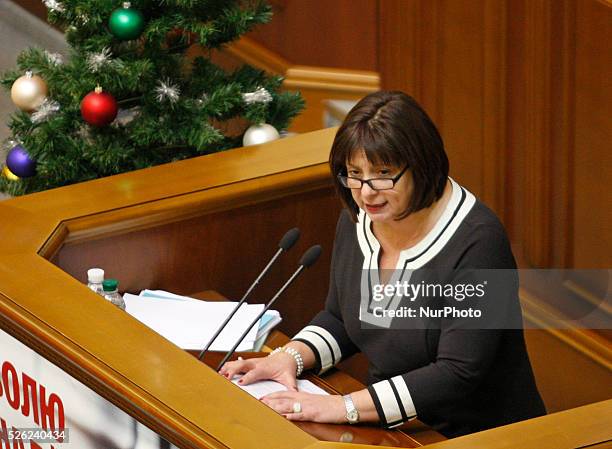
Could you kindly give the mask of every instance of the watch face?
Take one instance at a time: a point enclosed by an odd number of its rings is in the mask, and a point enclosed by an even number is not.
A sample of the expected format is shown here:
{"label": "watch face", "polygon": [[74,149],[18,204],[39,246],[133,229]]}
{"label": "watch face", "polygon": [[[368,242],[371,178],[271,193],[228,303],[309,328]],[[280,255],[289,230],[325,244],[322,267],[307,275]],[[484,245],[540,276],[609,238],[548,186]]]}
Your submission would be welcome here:
{"label": "watch face", "polygon": [[354,423],[358,422],[359,416],[357,410],[352,410],[347,413],[347,418],[349,422],[350,423]]}

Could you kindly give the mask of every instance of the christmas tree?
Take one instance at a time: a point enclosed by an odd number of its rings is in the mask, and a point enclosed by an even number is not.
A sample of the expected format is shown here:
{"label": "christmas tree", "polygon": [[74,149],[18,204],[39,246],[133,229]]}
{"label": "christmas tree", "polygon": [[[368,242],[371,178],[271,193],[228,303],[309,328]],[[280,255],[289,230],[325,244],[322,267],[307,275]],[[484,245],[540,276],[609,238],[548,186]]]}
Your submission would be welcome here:
{"label": "christmas tree", "polygon": [[[9,125],[12,135],[3,145],[9,152],[0,177],[0,190],[13,195],[19,195],[242,146],[244,138],[248,144],[275,139],[304,106],[299,93],[279,92],[282,80],[247,65],[232,71],[226,71],[210,60],[211,52],[236,39],[256,25],[271,20],[271,8],[263,1],[225,0],[132,0],[131,4],[110,0],[44,0],[49,12],[49,21],[64,29],[71,53],[65,58],[33,47],[21,53],[17,62],[18,68],[2,75],[0,80],[19,109],[11,116]],[[193,45],[200,45],[207,56],[188,57],[186,52]]]}

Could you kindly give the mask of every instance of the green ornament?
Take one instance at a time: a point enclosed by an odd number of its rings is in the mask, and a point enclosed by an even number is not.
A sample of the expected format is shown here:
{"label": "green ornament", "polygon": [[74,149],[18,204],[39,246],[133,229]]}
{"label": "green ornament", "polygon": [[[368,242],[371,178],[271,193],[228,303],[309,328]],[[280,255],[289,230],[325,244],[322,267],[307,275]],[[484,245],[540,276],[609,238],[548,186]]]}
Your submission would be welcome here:
{"label": "green ornament", "polygon": [[132,40],[138,38],[141,34],[145,26],[145,21],[141,12],[131,8],[131,4],[128,2],[124,2],[122,8],[119,8],[113,11],[109,19],[109,27],[113,35],[120,40]]}

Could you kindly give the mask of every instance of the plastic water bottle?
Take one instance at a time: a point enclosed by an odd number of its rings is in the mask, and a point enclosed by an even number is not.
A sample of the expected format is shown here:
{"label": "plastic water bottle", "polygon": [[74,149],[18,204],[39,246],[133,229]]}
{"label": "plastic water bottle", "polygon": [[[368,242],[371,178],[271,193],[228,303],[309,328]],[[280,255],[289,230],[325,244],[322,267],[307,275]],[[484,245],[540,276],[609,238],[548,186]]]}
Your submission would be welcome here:
{"label": "plastic water bottle", "polygon": [[88,281],[88,287],[95,292],[103,296],[104,295],[103,286],[102,284],[104,279],[104,270],[99,268],[92,268],[87,271]]}
{"label": "plastic water bottle", "polygon": [[107,279],[103,281],[104,297],[112,303],[124,311],[126,307],[125,301],[118,292],[118,281],[114,279]]}

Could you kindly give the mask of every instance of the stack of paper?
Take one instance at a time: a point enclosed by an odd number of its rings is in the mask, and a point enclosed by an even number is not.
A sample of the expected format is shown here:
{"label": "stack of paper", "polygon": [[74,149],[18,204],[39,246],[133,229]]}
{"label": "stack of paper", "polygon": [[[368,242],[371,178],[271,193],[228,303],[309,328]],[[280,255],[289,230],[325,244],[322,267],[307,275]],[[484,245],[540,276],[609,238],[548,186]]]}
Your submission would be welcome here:
{"label": "stack of paper", "polygon": [[[145,290],[138,296],[125,293],[126,310],[129,314],[154,330],[181,348],[195,350],[203,348],[212,337],[218,328],[236,307],[236,302],[204,301],[159,290]],[[264,307],[262,304],[243,304],[209,349],[215,351],[229,351],[253,320],[260,314]],[[238,347],[237,351],[259,350],[271,328],[275,326],[281,319],[277,311],[268,311],[262,318],[248,333],[246,337]]]}

